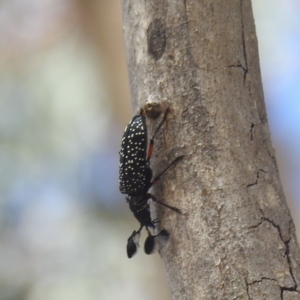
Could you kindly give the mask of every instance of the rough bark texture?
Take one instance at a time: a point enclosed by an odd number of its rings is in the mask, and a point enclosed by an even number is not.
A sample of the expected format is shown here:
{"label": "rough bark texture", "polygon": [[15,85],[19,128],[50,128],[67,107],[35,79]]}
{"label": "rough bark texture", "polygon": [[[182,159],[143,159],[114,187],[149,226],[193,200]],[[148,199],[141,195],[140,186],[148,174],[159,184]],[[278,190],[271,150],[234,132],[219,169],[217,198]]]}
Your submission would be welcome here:
{"label": "rough bark texture", "polygon": [[124,30],[133,105],[135,110],[143,106],[147,100],[167,100],[172,112],[157,139],[155,153],[152,163],[154,174],[178,154],[187,156],[165,175],[153,191],[162,200],[186,211],[186,215],[179,215],[162,207],[157,208],[163,226],[171,233],[170,242],[160,251],[170,284],[173,299],[286,299],[300,299],[300,256],[293,223],[283,194],[269,133],[262,89],[256,36],[250,0],[150,0],[123,0]]}

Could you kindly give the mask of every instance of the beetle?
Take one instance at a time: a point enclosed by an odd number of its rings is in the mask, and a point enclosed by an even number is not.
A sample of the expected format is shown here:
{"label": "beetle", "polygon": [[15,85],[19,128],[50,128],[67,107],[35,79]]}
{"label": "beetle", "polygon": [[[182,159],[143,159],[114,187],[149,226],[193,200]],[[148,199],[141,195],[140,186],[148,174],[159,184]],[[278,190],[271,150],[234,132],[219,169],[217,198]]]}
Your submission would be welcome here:
{"label": "beetle", "polygon": [[170,209],[180,214],[180,209],[166,204],[156,199],[156,197],[148,191],[159,178],[173,165],[184,156],[179,156],[160,172],[161,173],[152,179],[152,170],[150,166],[150,160],[152,156],[154,145],[154,139],[166,119],[169,109],[166,110],[162,120],[157,127],[147,147],[148,142],[146,118],[145,113],[141,108],[139,113],[132,118],[125,130],[122,140],[120,153],[119,176],[119,189],[122,194],[127,194],[126,199],[133,214],[140,224],[140,228],[132,233],[127,242],[127,255],[130,259],[136,253],[139,245],[140,232],[145,226],[148,233],[144,248],[146,254],[152,254],[160,240],[164,241],[168,239],[169,233],[163,229],[156,236],[150,232],[156,230],[156,224],[159,223],[158,219],[152,220],[148,200],[152,199],[153,201]]}

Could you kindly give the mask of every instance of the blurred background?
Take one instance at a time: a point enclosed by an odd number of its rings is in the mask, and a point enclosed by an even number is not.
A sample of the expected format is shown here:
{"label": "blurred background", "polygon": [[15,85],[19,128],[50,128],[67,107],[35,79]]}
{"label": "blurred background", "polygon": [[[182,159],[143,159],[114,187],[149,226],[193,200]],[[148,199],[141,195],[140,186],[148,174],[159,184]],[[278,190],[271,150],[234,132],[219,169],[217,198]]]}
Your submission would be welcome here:
{"label": "blurred background", "polygon": [[[96,300],[170,299],[168,287],[158,255],[146,256],[141,250],[133,260],[127,259],[125,248],[127,238],[137,226],[122,195],[118,192],[118,152],[124,127],[132,116],[122,33],[120,0],[1,0],[0,5],[0,167],[0,300]],[[297,227],[299,228],[300,194],[300,17],[300,2],[296,0],[273,0],[271,6],[269,1],[252,0],[257,30],[265,97],[272,136],[285,193]]]}

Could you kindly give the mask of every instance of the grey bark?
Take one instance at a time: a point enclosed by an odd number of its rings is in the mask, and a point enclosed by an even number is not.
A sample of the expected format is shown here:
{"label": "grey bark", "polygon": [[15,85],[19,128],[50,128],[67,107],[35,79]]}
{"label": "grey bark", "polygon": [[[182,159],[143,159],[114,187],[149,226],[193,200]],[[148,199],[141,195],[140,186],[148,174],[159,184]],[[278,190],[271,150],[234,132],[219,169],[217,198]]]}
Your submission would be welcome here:
{"label": "grey bark", "polygon": [[[262,88],[256,35],[250,0],[231,1],[217,0],[123,0],[123,21],[132,99],[134,110],[143,106],[147,100],[166,101],[171,110],[168,119],[156,141],[155,153],[152,163],[154,174],[176,156],[185,155],[184,159],[167,172],[153,190],[159,199],[186,211],[186,215],[180,215],[160,207],[156,208],[161,220],[161,226],[170,232],[170,241],[160,252],[167,274],[173,299],[299,299],[300,254],[295,235],[295,229],[283,194],[269,132]],[[149,121],[150,130],[154,123]]]}

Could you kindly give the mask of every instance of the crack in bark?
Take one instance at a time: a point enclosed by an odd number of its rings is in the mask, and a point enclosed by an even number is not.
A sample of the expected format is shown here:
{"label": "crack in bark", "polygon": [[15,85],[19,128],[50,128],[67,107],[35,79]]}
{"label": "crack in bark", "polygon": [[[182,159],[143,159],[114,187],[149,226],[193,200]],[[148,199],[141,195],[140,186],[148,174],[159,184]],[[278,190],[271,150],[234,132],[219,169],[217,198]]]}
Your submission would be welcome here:
{"label": "crack in bark", "polygon": [[246,285],[246,290],[248,297],[248,299],[252,299],[249,292],[249,286],[259,283],[262,283],[264,279],[265,280],[276,282],[278,286],[280,289],[280,296],[282,300],[283,300],[283,295],[284,291],[288,291],[300,293],[296,290],[296,287],[288,288],[290,287],[282,287],[278,284],[277,280],[273,278],[263,277],[262,278],[258,280],[254,280],[253,282],[248,283],[246,278],[244,278]]}
{"label": "crack in bark", "polygon": [[[250,297],[249,288],[252,284],[253,285],[257,283],[261,283],[264,279],[265,280],[273,281],[277,283],[277,280],[272,278],[264,277],[263,277],[259,280],[255,280],[252,282],[248,283],[246,278],[244,278],[246,285],[246,290],[248,298],[249,299],[251,300],[252,298]],[[281,296],[283,293],[284,292],[281,292]]]}
{"label": "crack in bark", "polygon": [[[279,236],[281,240],[284,244],[285,246],[285,250],[284,254],[286,258],[289,267],[289,271],[291,276],[294,283],[294,287],[283,287],[279,285],[279,286],[281,290],[281,299],[283,299],[283,295],[284,291],[291,291],[299,293],[297,289],[298,287],[297,283],[294,276],[290,257],[290,249],[289,244],[291,240],[291,238],[289,238],[286,242],[283,238],[281,230],[280,225],[278,225],[273,221],[265,217],[262,210],[261,211],[261,212],[263,216],[263,220],[257,224],[250,227],[249,228],[249,229],[256,228],[261,225],[264,221],[269,222],[273,227],[277,229]],[[292,219],[289,223],[289,233],[290,231],[290,230]],[[257,282],[261,282],[259,281],[254,281],[253,283]],[[247,283],[247,280],[246,282],[249,286],[250,284]],[[264,279],[264,278],[265,277],[261,278]]]}
{"label": "crack in bark", "polygon": [[268,172],[262,169],[259,169],[256,176],[256,181],[253,183],[249,184],[246,186],[247,188],[258,184],[258,180],[261,172],[266,173]]}
{"label": "crack in bark", "polygon": [[249,292],[249,286],[246,278],[244,278],[246,285],[246,290],[248,298],[249,299],[251,299]]}
{"label": "crack in bark", "polygon": [[249,289],[249,286],[254,285],[252,284],[260,283],[264,280],[267,280],[277,282],[277,280],[273,278],[263,277],[261,279],[257,280],[255,280],[249,283],[246,281],[246,282],[248,286]]}
{"label": "crack in bark", "polygon": [[284,300],[283,295],[284,291],[288,291],[295,292],[299,294],[299,292],[293,288],[286,288],[280,287],[281,291],[281,295],[280,295],[282,300]]}
{"label": "crack in bark", "polygon": [[260,226],[264,221],[263,219],[262,221],[255,225],[249,226],[248,229],[254,229]]}
{"label": "crack in bark", "polygon": [[[291,238],[290,239],[286,241],[283,239],[281,230],[280,225],[278,225],[273,221],[265,217],[263,212],[261,209],[261,212],[263,216],[263,220],[256,225],[250,227],[252,228],[256,228],[261,225],[264,221],[269,222],[273,227],[277,229],[279,236],[282,242],[284,243],[285,247],[285,252],[284,252],[289,268],[290,274],[294,283],[294,286],[292,287],[283,287],[279,286],[281,290],[281,299],[283,299],[283,292],[286,291],[291,291],[299,293],[297,290],[297,288],[298,286],[294,276],[291,264],[290,253],[290,249],[289,245]],[[290,233],[291,223],[292,225],[292,220],[290,220],[289,225],[289,231]]]}
{"label": "crack in bark", "polygon": [[235,65],[230,65],[226,68],[239,68],[243,69],[244,72],[247,72],[247,69],[241,64],[237,64]]}
{"label": "crack in bark", "polygon": [[245,36],[244,27],[243,12],[243,0],[240,1],[241,5],[240,7],[241,11],[241,15],[242,31],[242,38],[243,52],[245,63],[245,67],[242,67],[244,71],[244,83],[245,85],[246,78],[247,72],[248,74],[248,69],[247,54],[246,49]]}
{"label": "crack in bark", "polygon": [[248,229],[253,229],[259,227],[264,221],[264,213],[262,209],[260,207],[259,209],[261,213],[261,221],[255,225],[249,226]]}
{"label": "crack in bark", "polygon": [[[289,240],[285,242],[283,241],[285,245],[286,249],[285,253],[288,265],[289,265],[289,269],[292,279],[294,283],[294,287],[290,288],[286,288],[282,287],[282,295],[284,290],[293,291],[299,292],[297,290],[297,288],[298,286],[294,276],[291,263],[290,254],[290,249],[289,244],[291,239],[289,239]],[[279,229],[281,228],[278,225]]]}
{"label": "crack in bark", "polygon": [[[245,64],[245,66],[244,67],[242,63],[234,65],[229,65],[228,68],[240,68],[243,70],[244,74],[243,82],[245,84],[247,73],[248,75],[248,61],[246,48],[245,33],[245,28],[243,16],[243,0],[241,0],[240,3],[241,24],[242,32],[241,31],[242,36],[242,41],[243,53]],[[183,0],[185,1],[187,0]]]}

